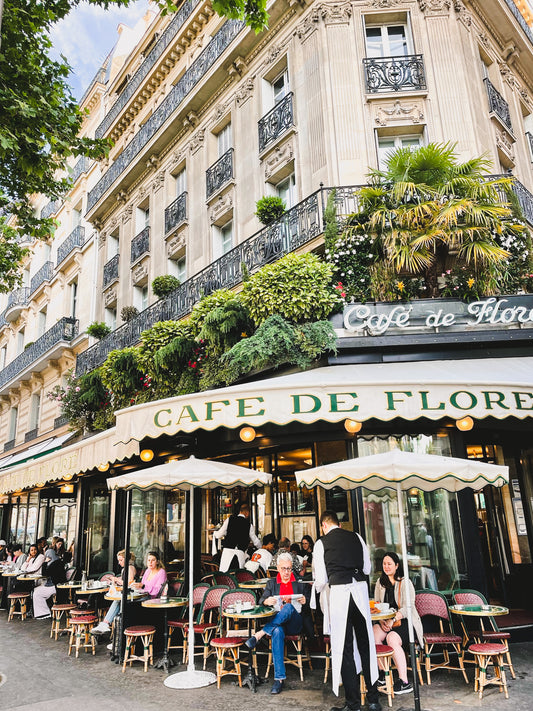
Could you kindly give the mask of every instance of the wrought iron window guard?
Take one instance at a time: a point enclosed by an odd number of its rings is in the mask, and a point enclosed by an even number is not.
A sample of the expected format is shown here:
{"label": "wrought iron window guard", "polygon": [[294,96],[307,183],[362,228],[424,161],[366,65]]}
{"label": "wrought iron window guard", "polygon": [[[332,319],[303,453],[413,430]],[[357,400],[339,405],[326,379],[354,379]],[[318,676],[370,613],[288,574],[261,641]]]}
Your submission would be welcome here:
{"label": "wrought iron window guard", "polygon": [[65,415],[60,415],[54,419],[54,429],[57,429],[69,423],[69,418]]}
{"label": "wrought iron window guard", "polygon": [[53,273],[53,264],[50,260],[44,264],[32,278],[30,284],[30,294],[33,294],[43,283],[52,279]]}
{"label": "wrought iron window guard", "polygon": [[50,201],[41,211],[41,218],[46,219],[54,214],[58,211],[61,204],[61,200],[56,200],[54,201]]}
{"label": "wrought iron window guard", "polygon": [[507,102],[494,86],[488,78],[485,78],[484,81],[487,92],[490,112],[496,114],[506,127],[512,132],[512,125],[508,101]]}
{"label": "wrought iron window guard", "polygon": [[363,61],[366,89],[368,93],[373,93],[407,91],[425,90],[427,88],[424,68],[423,55],[418,54],[414,55],[374,58],[364,58]]}
{"label": "wrought iron window guard", "polygon": [[10,450],[14,448],[15,446],[16,440],[14,439],[7,441],[4,444],[3,451],[5,452]]}
{"label": "wrought iron window guard", "polygon": [[211,166],[206,170],[206,198],[210,197],[215,193],[230,180],[234,177],[233,172],[233,148],[230,148]]}
{"label": "wrought iron window guard", "polygon": [[30,294],[30,290],[29,287],[23,287],[16,289],[9,294],[6,311],[15,306],[25,306],[28,302]]}
{"label": "wrought iron window guard", "polygon": [[135,262],[144,254],[150,251],[150,227],[147,226],[138,234],[132,239],[131,246],[131,265]]}
{"label": "wrought iron window guard", "polygon": [[75,248],[81,248],[85,242],[85,228],[79,224],[69,235],[58,248],[57,254],[56,269]]}
{"label": "wrought iron window guard", "polygon": [[118,279],[119,255],[117,254],[112,258],[104,265],[103,272],[103,286],[104,288],[110,284],[113,280]]}
{"label": "wrought iron window guard", "polygon": [[178,196],[165,210],[165,234],[167,235],[180,224],[187,219],[187,192],[185,191]]}
{"label": "wrought iron window guard", "polygon": [[25,433],[24,441],[26,443],[38,437],[39,432],[38,427],[37,427]]}
{"label": "wrought iron window guard", "polygon": [[260,153],[269,145],[276,141],[278,137],[284,133],[289,128],[294,125],[293,108],[293,94],[291,91],[267,113],[258,121],[259,149]]}
{"label": "wrought iron window guard", "polygon": [[80,176],[88,171],[90,164],[89,158],[82,156],[75,164],[70,175],[70,179],[73,185],[80,177]]}

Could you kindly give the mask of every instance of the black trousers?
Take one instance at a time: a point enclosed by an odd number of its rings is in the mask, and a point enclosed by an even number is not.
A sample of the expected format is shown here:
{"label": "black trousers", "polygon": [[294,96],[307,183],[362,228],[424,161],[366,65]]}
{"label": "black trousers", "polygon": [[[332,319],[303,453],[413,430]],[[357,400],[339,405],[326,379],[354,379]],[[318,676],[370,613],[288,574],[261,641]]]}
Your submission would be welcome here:
{"label": "black trousers", "polygon": [[362,669],[368,693],[367,698],[368,703],[378,702],[377,683],[371,684],[370,659],[370,646],[375,644],[374,639],[369,640],[365,617],[361,614],[350,594],[347,618],[347,622],[341,669],[341,678],[344,686],[347,705],[353,708],[359,708],[361,700],[359,675],[357,673],[354,660],[353,637],[354,633],[362,665]]}

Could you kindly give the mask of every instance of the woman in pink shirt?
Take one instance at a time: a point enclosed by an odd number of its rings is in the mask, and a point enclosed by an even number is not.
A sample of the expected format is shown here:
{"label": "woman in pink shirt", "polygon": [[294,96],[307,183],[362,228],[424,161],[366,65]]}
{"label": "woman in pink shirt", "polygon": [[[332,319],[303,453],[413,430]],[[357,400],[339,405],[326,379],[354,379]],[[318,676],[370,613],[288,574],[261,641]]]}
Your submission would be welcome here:
{"label": "woman in pink shirt", "polygon": [[140,589],[149,594],[151,598],[156,598],[160,596],[161,589],[167,581],[167,577],[166,572],[161,562],[158,552],[154,551],[149,551],[147,558],[147,567],[143,575],[141,583],[134,583],[130,586]]}

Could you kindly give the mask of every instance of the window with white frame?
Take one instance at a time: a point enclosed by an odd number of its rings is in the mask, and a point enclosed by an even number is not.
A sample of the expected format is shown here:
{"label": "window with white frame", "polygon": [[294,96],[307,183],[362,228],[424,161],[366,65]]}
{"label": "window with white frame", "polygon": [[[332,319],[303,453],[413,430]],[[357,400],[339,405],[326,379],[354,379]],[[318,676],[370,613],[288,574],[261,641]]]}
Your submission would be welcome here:
{"label": "window with white frame", "polygon": [[0,352],[0,370],[1,370],[5,367],[7,360],[7,346],[5,345],[1,347]]}
{"label": "window with white frame", "polygon": [[297,203],[296,193],[295,176],[294,172],[275,186],[277,194],[285,203],[287,211]]}
{"label": "window with white frame", "polygon": [[387,166],[387,160],[391,153],[400,148],[410,148],[415,149],[423,145],[421,134],[415,134],[411,135],[387,136],[377,136],[378,166],[380,170],[386,170]]}
{"label": "window with white frame", "polygon": [[17,354],[21,354],[24,349],[25,335],[25,330],[26,329],[22,328],[17,332]]}
{"label": "window with white frame", "polygon": [[29,430],[33,430],[39,427],[41,404],[41,395],[38,393],[34,393],[31,397],[30,407]]}
{"label": "window with white frame", "polygon": [[278,103],[286,97],[290,90],[289,87],[289,80],[288,71],[286,67],[282,73],[271,82],[272,96],[272,104],[274,105]]}
{"label": "window with white frame", "polygon": [[37,336],[39,337],[43,335],[46,331],[47,317],[47,309],[43,308],[38,314],[37,325]]}
{"label": "window with white frame", "polygon": [[70,315],[72,318],[76,318],[77,311],[78,289],[78,283],[76,279],[69,284],[70,290]]}
{"label": "window with white frame", "polygon": [[371,58],[407,56],[413,53],[409,30],[406,24],[395,23],[393,24],[383,24],[375,26],[369,25],[365,27],[367,57]]}
{"label": "window with white frame", "polygon": [[74,208],[72,211],[71,221],[72,223],[72,230],[81,225],[81,216],[82,218],[81,207],[80,209]]}
{"label": "window with white frame", "polygon": [[220,257],[230,251],[233,246],[233,221],[229,221],[221,227],[213,226],[214,233],[213,234],[214,239],[213,248],[213,258],[215,259]]}
{"label": "window with white frame", "polygon": [[8,441],[14,440],[16,438],[18,417],[18,407],[14,406],[15,407],[11,407],[9,414],[8,435]]}
{"label": "window with white frame", "polygon": [[150,225],[150,217],[149,206],[143,207],[136,207],[136,234],[138,234]]}
{"label": "window with white frame", "polygon": [[187,278],[187,274],[186,257],[184,256],[177,259],[168,259],[168,273],[177,278],[182,284]]}
{"label": "window with white frame", "polygon": [[223,156],[232,146],[232,127],[230,121],[217,135],[218,154],[219,158]]}
{"label": "window with white frame", "polygon": [[104,314],[104,319],[105,323],[111,330],[115,330],[116,326],[117,313],[116,308],[106,308]]}
{"label": "window with white frame", "polygon": [[108,236],[106,242],[106,257],[108,261],[118,254],[119,250],[119,234],[118,230]]}
{"label": "window with white frame", "polygon": [[29,287],[30,285],[30,272],[29,267],[23,270],[22,275],[22,286],[25,287]]}
{"label": "window with white frame", "polygon": [[146,285],[144,286],[135,286],[133,292],[133,305],[137,308],[139,312],[147,308],[148,304],[148,286]]}
{"label": "window with white frame", "polygon": [[187,179],[186,168],[184,168],[176,174],[175,179],[175,187],[176,185],[175,193],[175,197],[178,197],[187,190]]}

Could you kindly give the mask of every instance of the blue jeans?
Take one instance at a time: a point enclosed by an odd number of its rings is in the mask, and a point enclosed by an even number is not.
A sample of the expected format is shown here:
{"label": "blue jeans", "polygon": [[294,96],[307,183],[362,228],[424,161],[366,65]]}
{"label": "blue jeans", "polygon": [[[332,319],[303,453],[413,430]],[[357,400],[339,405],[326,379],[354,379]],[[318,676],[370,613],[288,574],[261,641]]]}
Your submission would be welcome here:
{"label": "blue jeans", "polygon": [[286,634],[291,635],[299,634],[302,628],[302,619],[301,614],[296,611],[291,603],[284,605],[281,609],[271,621],[263,627],[263,631],[271,637],[272,652],[274,668],[274,676],[276,680],[284,680],[286,676],[284,661],[284,642]]}
{"label": "blue jeans", "polygon": [[120,602],[115,600],[112,603],[104,619],[104,621],[110,625],[116,616],[120,611],[121,606]]}

